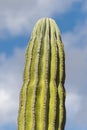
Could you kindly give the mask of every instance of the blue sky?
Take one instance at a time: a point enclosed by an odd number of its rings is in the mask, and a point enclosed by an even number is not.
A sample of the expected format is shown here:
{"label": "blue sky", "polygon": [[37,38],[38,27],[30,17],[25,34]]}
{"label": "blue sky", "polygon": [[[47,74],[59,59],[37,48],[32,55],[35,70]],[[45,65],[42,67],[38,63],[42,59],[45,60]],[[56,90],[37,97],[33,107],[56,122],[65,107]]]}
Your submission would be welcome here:
{"label": "blue sky", "polygon": [[60,29],[63,42],[65,47],[66,61],[66,79],[65,86],[67,95],[66,96],[66,105],[67,117],[65,130],[87,130],[87,100],[86,102],[87,96],[87,87],[86,89],[87,83],[86,81],[87,79],[86,75],[87,71],[87,16],[87,0],[66,0],[68,1],[62,0],[43,0],[31,0],[33,1],[28,0],[24,1],[24,0],[19,1],[15,0],[10,0],[6,1],[4,0],[0,0],[0,130],[16,130],[17,128],[17,119],[19,100],[19,94],[22,84],[22,76],[24,65],[25,60],[24,57],[27,45],[33,28],[38,19],[42,17],[50,17],[54,19],[58,25]]}

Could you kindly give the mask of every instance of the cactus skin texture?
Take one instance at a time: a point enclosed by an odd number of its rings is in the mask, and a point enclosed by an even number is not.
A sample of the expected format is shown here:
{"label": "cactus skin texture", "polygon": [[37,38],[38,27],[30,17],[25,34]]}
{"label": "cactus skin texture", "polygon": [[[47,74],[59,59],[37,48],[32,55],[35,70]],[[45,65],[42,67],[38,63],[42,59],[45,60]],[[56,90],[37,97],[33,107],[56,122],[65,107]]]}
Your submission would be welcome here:
{"label": "cactus skin texture", "polygon": [[55,21],[50,18],[41,18],[36,24],[32,33],[31,37],[26,53],[26,61],[24,71],[23,81],[23,85],[20,94],[20,101],[18,119],[18,130],[64,130],[66,117],[65,104],[65,91],[64,87],[65,77],[65,60],[64,47],[61,39],[60,32],[55,22]]}

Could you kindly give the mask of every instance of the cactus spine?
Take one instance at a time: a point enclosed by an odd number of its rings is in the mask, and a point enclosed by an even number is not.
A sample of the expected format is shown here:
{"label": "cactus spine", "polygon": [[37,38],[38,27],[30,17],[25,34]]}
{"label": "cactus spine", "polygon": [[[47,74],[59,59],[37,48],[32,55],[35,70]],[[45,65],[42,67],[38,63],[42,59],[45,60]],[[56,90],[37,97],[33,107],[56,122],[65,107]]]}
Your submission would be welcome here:
{"label": "cactus spine", "polygon": [[61,39],[60,33],[58,28],[56,24],[53,19],[47,18],[41,18],[36,24],[32,33],[32,34],[26,53],[26,60],[23,79],[24,79],[22,88],[20,94],[20,102],[18,118],[18,130],[64,130],[66,114],[65,111],[65,91],[64,87],[65,77],[65,61],[64,48]]}

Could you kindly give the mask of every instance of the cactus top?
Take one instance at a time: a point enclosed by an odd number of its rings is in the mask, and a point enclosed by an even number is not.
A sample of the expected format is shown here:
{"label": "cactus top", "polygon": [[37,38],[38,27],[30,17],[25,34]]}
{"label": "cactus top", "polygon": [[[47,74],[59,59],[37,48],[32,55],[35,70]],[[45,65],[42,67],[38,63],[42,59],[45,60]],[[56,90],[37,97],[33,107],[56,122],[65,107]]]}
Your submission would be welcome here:
{"label": "cactus top", "polygon": [[18,130],[64,130],[66,114],[65,113],[65,91],[64,87],[65,77],[65,58],[64,49],[61,38],[60,33],[60,32],[55,21],[49,18],[41,18],[36,24],[34,28],[27,48],[26,55],[26,61],[24,71],[23,84],[20,95],[20,103],[18,119]]}

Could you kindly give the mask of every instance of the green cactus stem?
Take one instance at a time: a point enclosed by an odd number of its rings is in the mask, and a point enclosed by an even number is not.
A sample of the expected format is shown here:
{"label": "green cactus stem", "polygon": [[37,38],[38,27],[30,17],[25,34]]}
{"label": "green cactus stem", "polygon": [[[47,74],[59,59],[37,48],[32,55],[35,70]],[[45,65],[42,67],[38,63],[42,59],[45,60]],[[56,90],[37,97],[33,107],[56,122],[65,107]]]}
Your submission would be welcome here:
{"label": "green cactus stem", "polygon": [[66,115],[65,108],[65,91],[64,87],[65,77],[65,60],[64,47],[61,39],[60,32],[54,20],[53,20],[49,18],[41,18],[36,24],[32,33],[30,41],[27,48],[26,55],[26,60],[24,72],[23,81],[23,85],[20,94],[20,102],[18,118],[18,130],[64,130],[65,124]]}

